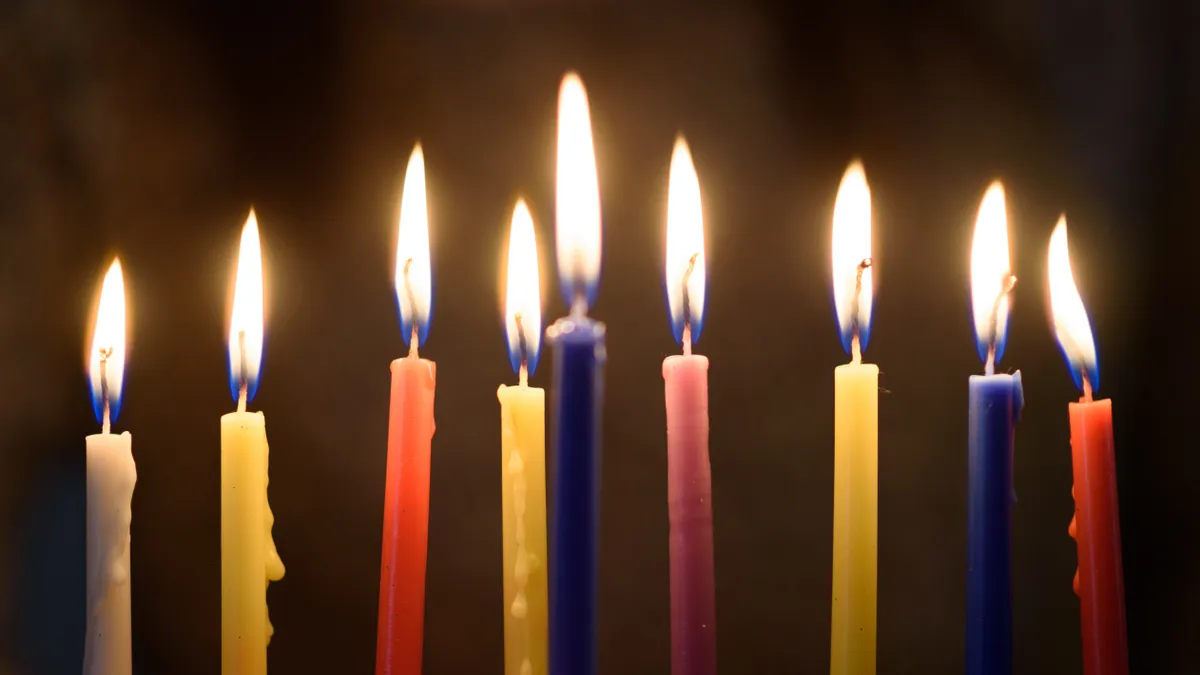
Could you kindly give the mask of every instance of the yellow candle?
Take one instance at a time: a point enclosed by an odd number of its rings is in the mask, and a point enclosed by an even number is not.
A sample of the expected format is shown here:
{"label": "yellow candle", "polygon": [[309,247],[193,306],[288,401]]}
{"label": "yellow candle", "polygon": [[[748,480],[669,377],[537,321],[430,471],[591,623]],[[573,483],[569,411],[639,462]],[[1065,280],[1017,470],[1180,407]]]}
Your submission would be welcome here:
{"label": "yellow candle", "polygon": [[861,165],[856,162],[847,169],[835,203],[833,233],[833,284],[837,311],[844,347],[851,353],[852,363],[835,368],[835,430],[833,551],[830,671],[832,675],[874,675],[876,667],[878,485],[878,366],[861,363],[861,351],[867,344],[872,298],[870,193]]}
{"label": "yellow candle", "polygon": [[268,450],[264,415],[245,411],[246,401],[252,397],[261,358],[262,336],[262,277],[260,248],[256,221],[252,211],[242,235],[230,333],[231,372],[238,398],[238,411],[221,418],[221,471],[222,659],[222,674],[227,675],[265,675],[267,671],[267,645],[273,631],[267,616],[266,583],[283,578],[284,567],[277,553],[271,532],[274,519],[267,500],[268,468]]}
{"label": "yellow candle", "polygon": [[876,661],[878,460],[877,443],[878,393],[878,366],[858,363],[839,366],[835,370],[834,549],[832,583],[831,674],[874,674]]}
{"label": "yellow candle", "polygon": [[512,364],[519,373],[520,383],[517,387],[499,386],[498,395],[501,406],[502,450],[501,465],[505,659],[505,675],[545,675],[548,671],[548,607],[545,448],[545,391],[527,385],[527,375],[535,368],[541,330],[536,244],[531,216],[523,201],[519,201],[514,212],[509,248],[506,299],[506,327]]}
{"label": "yellow candle", "polygon": [[503,556],[505,647],[505,671],[507,675],[546,675],[548,658],[547,627],[546,520],[544,443],[545,423],[544,389],[522,385],[512,387],[501,385],[497,394],[501,404],[502,446]]}

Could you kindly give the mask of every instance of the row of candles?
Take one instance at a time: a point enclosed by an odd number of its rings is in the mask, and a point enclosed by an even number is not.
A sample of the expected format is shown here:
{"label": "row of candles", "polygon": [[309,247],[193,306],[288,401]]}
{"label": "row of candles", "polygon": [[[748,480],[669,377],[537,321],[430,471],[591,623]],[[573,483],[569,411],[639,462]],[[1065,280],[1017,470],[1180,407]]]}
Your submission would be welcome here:
{"label": "row of candles", "polygon": [[[505,330],[517,386],[500,386],[505,673],[509,675],[595,675],[597,663],[597,563],[605,325],[587,317],[599,277],[601,245],[599,196],[587,96],[580,78],[568,73],[559,92],[556,215],[556,249],[559,279],[570,313],[545,330],[554,351],[554,483],[556,500],[546,520],[545,392],[526,381],[537,365],[542,329],[537,253],[532,216],[522,201],[515,206],[509,239]],[[708,428],[707,357],[691,353],[701,333],[706,291],[706,263],[700,187],[687,144],[680,137],[671,156],[666,224],[666,273],[670,322],[683,353],[663,361],[667,426],[672,675],[713,675],[716,671],[714,567]],[[876,672],[878,367],[861,361],[868,341],[873,297],[870,192],[862,166],[854,162],[841,181],[833,212],[832,281],[841,340],[852,360],[835,369],[834,519],[830,658],[832,675]],[[421,673],[431,445],[434,429],[435,364],[418,354],[430,327],[431,279],[423,154],[418,145],[406,168],[400,209],[395,285],[409,356],[393,361],[376,655],[376,675],[416,675]],[[1021,375],[994,373],[1004,349],[1011,286],[1005,194],[997,182],[987,189],[978,213],[971,257],[973,317],[985,374],[970,376],[967,674],[990,675],[1013,672],[1010,556],[1014,428],[1023,402]],[[267,499],[268,451],[264,415],[245,410],[257,387],[263,342],[263,279],[257,221],[252,211],[242,231],[229,333],[230,382],[237,410],[221,418],[222,673],[265,675],[271,629],[266,604],[266,586],[285,574],[272,537],[273,516]],[[1060,220],[1049,243],[1049,278],[1055,330],[1083,398],[1069,405],[1076,511],[1068,532],[1077,540],[1080,565],[1074,582],[1081,604],[1084,671],[1090,675],[1128,673],[1110,400],[1092,400],[1098,379],[1095,345],[1068,258],[1065,220]],[[87,630],[84,673],[128,675],[131,671],[129,511],[136,478],[129,433],[110,433],[120,405],[124,364],[124,281],[116,260],[103,281],[89,361],[93,401],[103,432],[87,437]]]}

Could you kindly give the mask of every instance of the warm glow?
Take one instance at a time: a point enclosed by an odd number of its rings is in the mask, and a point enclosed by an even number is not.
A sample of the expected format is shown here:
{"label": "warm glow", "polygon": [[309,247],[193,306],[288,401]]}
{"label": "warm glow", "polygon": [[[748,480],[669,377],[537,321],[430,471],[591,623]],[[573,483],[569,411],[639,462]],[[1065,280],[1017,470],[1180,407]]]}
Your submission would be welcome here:
{"label": "warm glow", "polygon": [[706,286],[706,265],[702,203],[698,180],[689,149],[681,135],[676,141],[670,166],[667,210],[666,243],[666,287],[671,322],[677,341],[682,341],[685,322],[689,328],[691,342],[697,341],[702,328]]}
{"label": "warm glow", "polygon": [[418,339],[418,345],[423,344],[428,331],[432,297],[430,249],[425,173],[422,149],[419,143],[412,152],[405,175],[400,210],[395,273],[395,286],[401,315],[402,333],[406,342],[410,341],[415,329]]}
{"label": "warm glow", "polygon": [[840,185],[834,205],[832,243],[832,278],[835,307],[843,345],[847,352],[851,352],[854,335],[857,328],[860,348],[865,348],[868,341],[873,299],[871,194],[862,165],[856,161],[847,168]]}
{"label": "warm glow", "polygon": [[562,291],[568,306],[577,309],[580,298],[590,304],[599,275],[601,260],[601,227],[598,183],[587,94],[579,75],[572,72],[564,77],[559,91],[556,193],[556,243],[557,263]]}
{"label": "warm glow", "polygon": [[980,206],[974,233],[971,257],[971,274],[973,317],[980,357],[986,362],[990,345],[995,344],[994,362],[998,362],[1003,354],[1010,304],[1007,290],[1011,290],[1011,269],[1009,257],[1008,226],[1004,189],[998,181],[989,186]]}
{"label": "warm glow", "polygon": [[1068,361],[1077,386],[1083,389],[1085,373],[1089,388],[1096,389],[1099,383],[1097,353],[1089,320],[1074,279],[1069,255],[1065,215],[1059,221],[1050,240],[1048,258],[1049,287],[1053,321],[1058,341]]}
{"label": "warm glow", "polygon": [[92,397],[97,420],[104,422],[104,394],[101,377],[103,371],[107,385],[108,405],[108,416],[111,421],[116,419],[120,406],[126,347],[126,317],[125,296],[122,269],[119,259],[114,259],[104,278],[94,325],[88,360]]}
{"label": "warm glow", "polygon": [[536,368],[540,344],[541,326],[540,288],[536,242],[532,217],[523,199],[519,200],[514,211],[510,232],[508,253],[505,312],[506,333],[510,357],[514,370],[519,372],[523,364],[531,375]]}
{"label": "warm glow", "polygon": [[236,400],[240,396],[241,386],[246,386],[246,400],[252,399],[256,390],[263,349],[264,296],[262,258],[258,227],[255,214],[252,209],[241,234],[229,337],[230,377],[233,394]]}

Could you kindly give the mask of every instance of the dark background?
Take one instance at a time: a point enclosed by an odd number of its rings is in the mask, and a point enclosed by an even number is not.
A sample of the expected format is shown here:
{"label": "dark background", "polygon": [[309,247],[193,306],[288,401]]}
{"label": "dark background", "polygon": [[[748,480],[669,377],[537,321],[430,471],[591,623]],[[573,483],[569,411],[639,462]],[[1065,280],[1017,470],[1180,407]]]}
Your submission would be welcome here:
{"label": "dark background", "polygon": [[669,609],[664,417],[660,359],[674,352],[660,284],[667,166],[675,132],[688,134],[705,198],[710,264],[708,318],[698,351],[709,355],[720,662],[723,673],[818,673],[827,670],[832,479],[832,367],[844,361],[833,322],[828,275],[829,221],[836,185],[849,158],[862,156],[874,194],[878,296],[869,360],[880,364],[879,672],[960,673],[964,657],[966,376],[979,371],[968,311],[968,249],[976,204],[990,178],[1007,181],[1017,285],[1004,368],[1023,369],[1027,407],[1018,431],[1014,525],[1015,656],[1018,674],[1081,673],[1078,603],[1070,588],[1075,562],[1066,402],[1077,396],[1048,324],[1044,249],[1059,212],[1070,214],[1073,266],[1100,345],[1101,394],[1114,398],[1131,654],[1134,673],[1189,673],[1200,617],[1192,373],[1196,191],[1200,153],[1200,11],[1190,2],[988,0],[983,2],[725,3],[493,1],[311,2],[303,13],[286,3],[11,1],[0,4],[0,674],[78,673],[84,635],[84,435],[96,432],[82,368],[94,291],[113,252],[125,262],[132,338],[120,430],[132,431],[139,478],[133,509],[134,669],[141,674],[214,673],[219,667],[219,416],[232,409],[225,367],[226,294],[239,230],[252,203],[258,212],[267,259],[269,332],[257,408],[268,415],[275,536],[288,576],[269,590],[274,673],[369,673],[373,663],[390,359],[404,352],[391,285],[395,214],[402,169],[417,138],[427,151],[436,298],[426,355],[438,362],[425,649],[426,673],[502,672],[498,384],[512,381],[501,330],[497,269],[513,200],[529,197],[541,241],[547,318],[563,314],[551,270],[555,95],[563,71],[578,68],[590,90],[605,224],[604,274],[594,315],[609,323],[600,622],[603,673],[668,673]]}

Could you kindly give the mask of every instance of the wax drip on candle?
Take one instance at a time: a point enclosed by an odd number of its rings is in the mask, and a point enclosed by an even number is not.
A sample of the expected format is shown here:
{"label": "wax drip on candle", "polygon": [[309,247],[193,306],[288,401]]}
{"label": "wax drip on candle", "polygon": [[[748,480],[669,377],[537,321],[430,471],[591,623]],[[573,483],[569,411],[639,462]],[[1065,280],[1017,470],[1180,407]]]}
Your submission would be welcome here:
{"label": "wax drip on candle", "polygon": [[[1076,501],[1075,508],[1068,529],[1068,533],[1071,538],[1077,540],[1078,538],[1078,526],[1077,522],[1078,514],[1078,505]],[[1073,589],[1076,595],[1080,596],[1080,575],[1077,557],[1077,564],[1072,583]],[[1075,498],[1075,487],[1073,485],[1071,491],[1073,502]]]}
{"label": "wax drip on candle", "polygon": [[239,357],[239,376],[240,380],[237,412],[245,412],[248,395],[249,370],[246,355],[246,338],[244,330],[239,330],[238,335]]}
{"label": "wax drip on candle", "polygon": [[684,355],[691,355],[692,351],[691,320],[689,282],[695,268],[699,253],[692,254],[681,281],[682,289],[682,297],[681,301],[683,316],[682,345]]}
{"label": "wax drip on candle", "polygon": [[[273,527],[275,520],[266,491],[264,488],[264,524],[266,535],[265,567],[266,585],[281,580],[284,576],[286,571],[273,538]],[[269,619],[269,608],[266,617],[266,629],[265,638],[268,645],[274,632],[273,625]],[[268,461],[269,453],[269,447],[264,447],[264,461]],[[264,474],[265,483],[264,487],[269,486],[269,473]],[[265,593],[262,601],[266,604],[266,598]]]}
{"label": "wax drip on candle", "polygon": [[107,361],[113,354],[113,347],[104,347],[99,350],[100,358],[99,366],[100,374],[100,383],[102,402],[102,434],[110,434],[110,401],[109,388],[107,374]]}
{"label": "wax drip on candle", "polygon": [[853,364],[861,364],[860,319],[860,298],[862,291],[862,281],[865,270],[873,265],[873,258],[864,258],[858,265],[856,269],[856,279],[855,292],[851,299],[851,307],[850,312],[852,331],[851,345],[852,359]]}
{"label": "wax drip on candle", "polygon": [[989,321],[988,346],[987,359],[985,365],[985,375],[994,375],[994,369],[999,319],[1000,306],[1017,282],[1017,278],[1008,271],[1003,274],[1001,289],[994,302]]}

